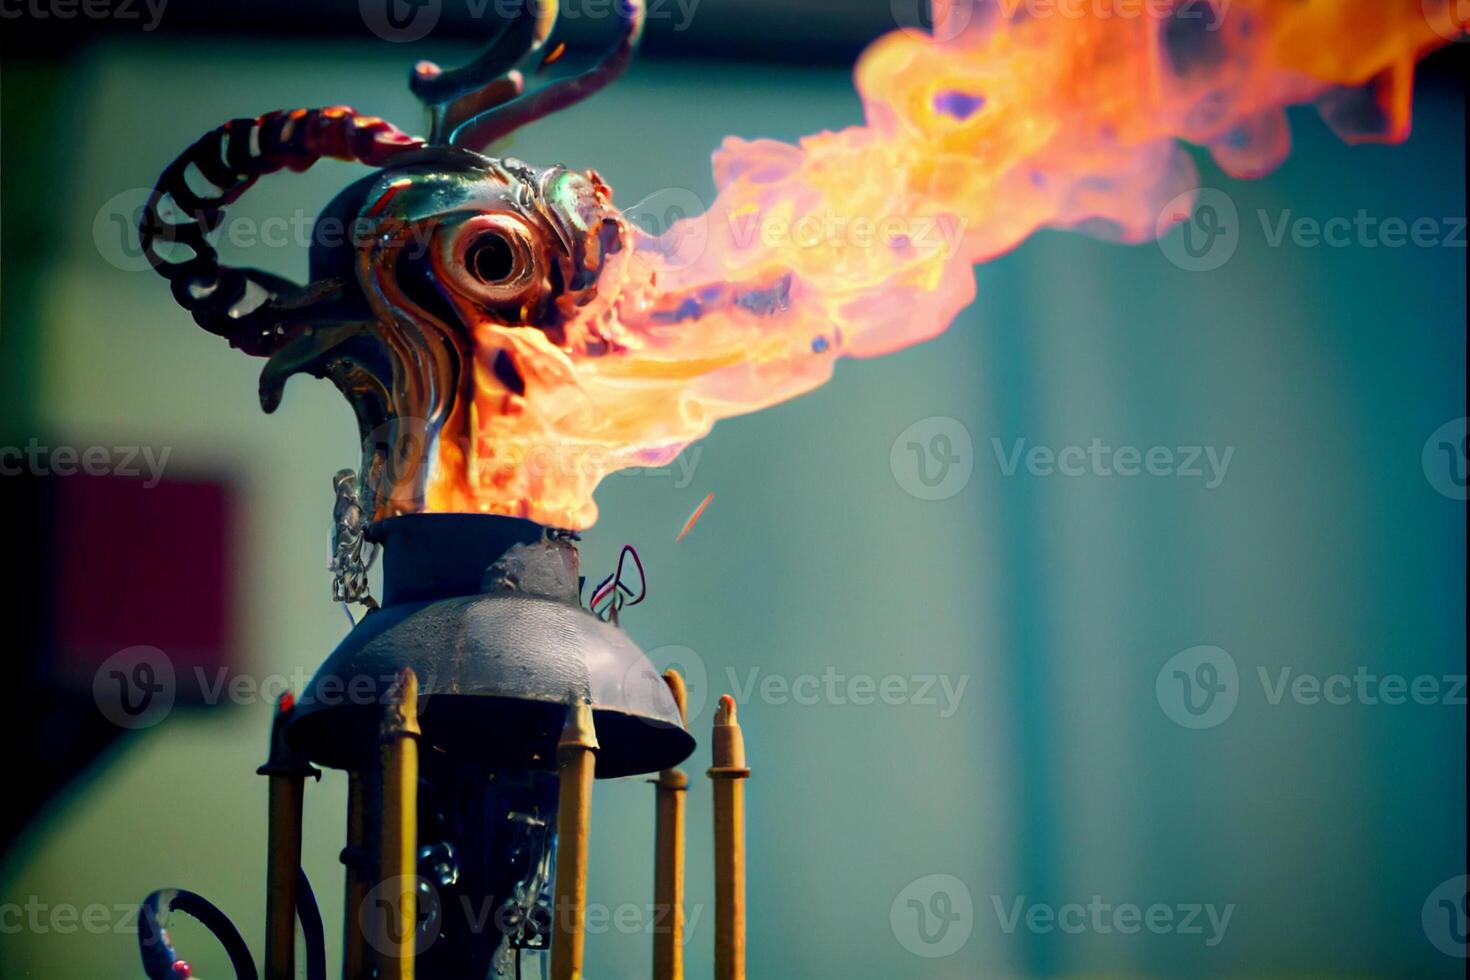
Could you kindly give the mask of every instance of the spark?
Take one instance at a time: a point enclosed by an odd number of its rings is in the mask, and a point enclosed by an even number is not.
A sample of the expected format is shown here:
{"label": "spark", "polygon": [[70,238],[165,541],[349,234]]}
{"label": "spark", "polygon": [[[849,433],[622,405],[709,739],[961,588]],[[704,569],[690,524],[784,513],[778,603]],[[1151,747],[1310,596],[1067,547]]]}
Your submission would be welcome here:
{"label": "spark", "polygon": [[676,543],[682,540],[689,532],[700,518],[714,498],[715,494],[711,491],[695,509],[683,526],[683,527],[676,537]]}

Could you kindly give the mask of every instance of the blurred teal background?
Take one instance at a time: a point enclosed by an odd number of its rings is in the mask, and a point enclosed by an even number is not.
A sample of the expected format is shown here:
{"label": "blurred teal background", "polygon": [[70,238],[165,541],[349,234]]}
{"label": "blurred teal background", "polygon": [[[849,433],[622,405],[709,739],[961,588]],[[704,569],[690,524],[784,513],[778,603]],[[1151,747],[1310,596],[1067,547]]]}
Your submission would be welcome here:
{"label": "blurred teal background", "polygon": [[[678,662],[694,681],[694,732],[706,743],[715,697],[757,676],[903,678],[911,694],[932,677],[938,703],[800,703],[755,692],[741,708],[756,774],[750,785],[750,975],[755,978],[958,978],[1025,975],[1460,976],[1464,962],[1439,951],[1420,916],[1430,892],[1465,869],[1465,704],[1273,704],[1259,673],[1465,676],[1465,504],[1436,491],[1420,459],[1431,433],[1465,414],[1465,249],[1460,247],[1272,247],[1257,216],[1434,218],[1448,231],[1465,215],[1463,93],[1443,84],[1422,89],[1408,146],[1346,148],[1303,112],[1291,162],[1265,182],[1232,184],[1204,165],[1241,214],[1239,252],[1208,274],[1179,269],[1158,245],[1124,248],[1052,232],[978,271],[979,301],[939,340],[878,361],[842,364],[833,383],[805,399],[722,424],[686,458],[694,470],[614,476],[597,495],[603,518],[585,538],[584,568],[598,577],[632,541],[647,562],[652,595],[624,624],[661,667]],[[331,386],[296,381],[274,418],[255,407],[257,363],[194,327],[150,271],[124,271],[109,224],[186,144],[227,117],[344,101],[410,127],[420,117],[404,83],[410,46],[136,41],[101,44],[60,72],[7,74],[5,221],[47,202],[49,235],[5,254],[3,446],[27,439],[171,446],[170,472],[237,478],[248,528],[241,552],[247,669],[258,675],[308,671],[341,639],[347,623],[326,598],[331,473],[356,463],[354,421]],[[258,951],[264,916],[266,704],[175,715],[133,737],[40,816],[0,865],[0,906],[129,905],[165,884],[198,890],[228,911]],[[604,96],[519,134],[510,152],[529,161],[598,168],[626,205],[667,187],[710,195],[708,154],[726,134],[787,139],[860,119],[848,74],[836,70],[647,60]],[[590,898],[611,909],[652,902],[653,789],[634,779],[597,786]],[[995,445],[1085,446],[1096,437],[1113,446],[1234,448],[1225,480],[1006,474]],[[138,973],[132,933],[0,929],[0,977],[134,977]],[[1008,928],[1012,909],[1094,902],[1232,907],[1223,939],[1199,934]],[[1201,644],[1223,647],[1238,668],[1237,707],[1222,724],[1194,731],[1173,722],[1155,682],[1170,657]],[[890,450],[910,426],[935,417],[957,420],[970,437],[969,481],[947,500],[921,500]],[[332,771],[307,791],[306,862],[334,939],[339,933],[345,779]],[[708,977],[713,945],[709,790],[700,777],[690,797],[690,977]],[[231,213],[253,218],[316,212],[357,171],[331,163],[265,181]],[[640,930],[590,936],[589,977],[647,977],[650,939]],[[177,939],[203,978],[227,975],[207,937],[184,926]],[[235,260],[302,278],[303,250],[256,247]],[[936,880],[959,916],[938,946],[922,939],[939,922]],[[717,499],[685,542],[672,542],[687,514],[711,490]],[[16,146],[33,153],[41,183],[14,184]],[[55,118],[66,138],[35,130],[36,118]],[[698,775],[709,764],[705,745],[685,768]]]}

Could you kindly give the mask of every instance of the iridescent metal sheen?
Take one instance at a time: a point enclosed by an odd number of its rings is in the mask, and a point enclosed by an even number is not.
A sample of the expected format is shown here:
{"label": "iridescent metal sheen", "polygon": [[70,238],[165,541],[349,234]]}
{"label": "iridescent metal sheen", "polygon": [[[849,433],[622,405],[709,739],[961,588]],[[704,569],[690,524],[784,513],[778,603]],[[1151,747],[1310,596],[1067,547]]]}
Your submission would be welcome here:
{"label": "iridescent metal sheen", "polygon": [[[520,393],[524,380],[504,353],[479,366],[473,356],[475,328],[490,325],[541,330],[562,347],[596,355],[609,345],[592,327],[571,338],[565,329],[573,313],[593,301],[604,262],[629,246],[630,233],[599,176],[483,155],[478,151],[520,127],[593,94],[624,72],[645,24],[643,0],[615,0],[616,40],[588,69],[552,78],[564,47],[544,52],[560,11],[557,0],[525,0],[483,55],[464,68],[446,71],[424,61],[414,67],[409,84],[430,111],[431,136],[421,139],[348,107],[274,112],[224,124],[201,138],[165,170],[146,206],[139,233],[146,255],[197,323],[249,354],[268,358],[260,383],[260,402],[268,413],[279,406],[287,379],[298,373],[329,379],[345,394],[357,415],[363,446],[358,495],[369,521],[424,510],[429,461],[443,444],[455,452],[474,452],[469,422],[474,391]],[[349,188],[318,218],[313,235],[310,284],[303,286],[261,271],[222,265],[211,239],[231,205],[262,176],[285,169],[302,171],[324,156],[384,168]]]}
{"label": "iridescent metal sheen", "polygon": [[[294,374],[327,378],[345,393],[363,437],[361,469],[335,475],[332,547],[333,599],[370,608],[301,694],[281,703],[266,773],[272,780],[266,980],[294,978],[298,919],[309,980],[326,980],[323,925],[301,865],[303,787],[313,761],[350,773],[344,975],[351,977],[520,977],[522,954],[545,954],[552,932],[552,854],[559,853],[557,819],[586,819],[592,775],[613,777],[671,768],[694,750],[675,702],[643,653],[622,631],[584,609],[573,537],[512,516],[425,512],[431,458],[474,451],[472,420],[477,404],[523,393],[524,380],[503,347],[477,348],[476,332],[538,332],[560,351],[596,357],[614,344],[584,312],[595,300],[605,263],[630,247],[630,233],[599,176],[482,154],[486,144],[597,91],[624,71],[644,26],[643,0],[615,0],[617,40],[590,68],[533,86],[527,82],[561,63],[562,45],[543,53],[556,22],[556,0],[526,0],[482,57],[457,71],[419,63],[410,83],[430,112],[431,136],[424,140],[346,107],[276,112],[224,124],[203,136],[165,170],[147,204],[139,232],[146,255],[199,325],[266,362],[259,381],[261,406],[273,412]],[[227,208],[266,174],[305,169],[324,156],[379,168],[340,193],[315,222],[308,285],[222,263],[212,241]],[[193,915],[224,944],[239,980],[257,977],[247,946],[222,912],[195,894],[169,889],[150,896],[143,909],[140,948],[149,978],[177,980],[190,974],[165,931],[171,911]],[[558,796],[559,733],[570,716],[597,725],[597,756],[583,752],[586,781],[570,810]],[[368,569],[379,545],[385,554],[382,607],[367,595]],[[463,907],[495,913],[477,925],[448,916]]]}

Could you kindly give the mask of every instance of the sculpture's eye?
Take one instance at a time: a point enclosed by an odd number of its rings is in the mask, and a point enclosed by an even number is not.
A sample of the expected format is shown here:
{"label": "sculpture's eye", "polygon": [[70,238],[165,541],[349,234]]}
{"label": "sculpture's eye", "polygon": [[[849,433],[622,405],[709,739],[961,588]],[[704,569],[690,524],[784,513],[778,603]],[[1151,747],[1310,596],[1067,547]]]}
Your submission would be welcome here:
{"label": "sculpture's eye", "polygon": [[441,255],[440,273],[461,293],[474,302],[487,306],[521,305],[537,300],[546,287],[548,257],[534,230],[517,214],[510,212],[474,215],[459,223],[448,237]]}
{"label": "sculpture's eye", "polygon": [[494,231],[483,234],[470,245],[466,255],[466,264],[471,273],[482,283],[494,285],[511,278],[516,268],[516,256],[514,248],[503,234]]}

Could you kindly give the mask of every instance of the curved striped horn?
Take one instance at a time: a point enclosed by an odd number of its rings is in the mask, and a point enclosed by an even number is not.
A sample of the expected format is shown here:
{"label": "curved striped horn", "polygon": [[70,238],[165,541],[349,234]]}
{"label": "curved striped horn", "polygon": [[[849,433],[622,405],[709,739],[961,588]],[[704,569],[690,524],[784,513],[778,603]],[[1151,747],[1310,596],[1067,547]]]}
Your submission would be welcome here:
{"label": "curved striped horn", "polygon": [[[361,115],[347,106],[284,111],[229,121],[200,138],[165,169],[145,206],[139,230],[141,245],[151,265],[170,282],[174,297],[203,327],[253,356],[269,356],[287,341],[284,318],[298,319],[301,312],[331,291],[332,283],[306,287],[257,269],[239,269],[222,264],[208,236],[220,226],[226,208],[263,176],[284,169],[302,172],[324,156],[379,167],[426,145],[422,139],[409,136],[381,119]],[[168,254],[161,254],[159,244],[169,244]]]}

